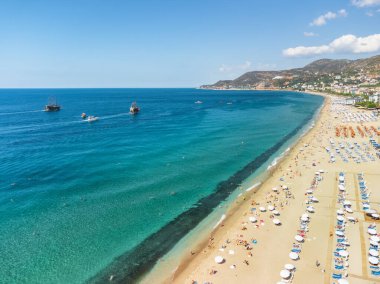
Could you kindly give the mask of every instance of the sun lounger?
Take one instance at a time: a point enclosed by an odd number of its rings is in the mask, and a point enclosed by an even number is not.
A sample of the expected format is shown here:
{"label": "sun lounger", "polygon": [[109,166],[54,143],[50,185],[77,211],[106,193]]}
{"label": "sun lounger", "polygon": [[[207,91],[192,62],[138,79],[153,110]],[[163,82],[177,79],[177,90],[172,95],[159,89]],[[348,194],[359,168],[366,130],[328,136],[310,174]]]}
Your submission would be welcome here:
{"label": "sun lounger", "polygon": [[377,271],[371,270],[371,274],[375,276],[380,276],[380,271]]}
{"label": "sun lounger", "polygon": [[341,279],[342,278],[342,274],[339,274],[333,273],[332,276],[333,279]]}

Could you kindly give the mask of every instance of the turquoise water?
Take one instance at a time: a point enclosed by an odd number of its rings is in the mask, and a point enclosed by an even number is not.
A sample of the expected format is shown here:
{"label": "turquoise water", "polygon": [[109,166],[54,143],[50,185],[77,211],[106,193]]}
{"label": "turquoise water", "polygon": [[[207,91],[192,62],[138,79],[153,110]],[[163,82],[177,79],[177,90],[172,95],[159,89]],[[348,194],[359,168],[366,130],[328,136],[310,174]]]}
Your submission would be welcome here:
{"label": "turquoise water", "polygon": [[[313,114],[322,103],[321,97],[289,92],[231,91],[211,91],[188,89],[40,89],[4,90],[0,91],[0,222],[0,273],[3,283],[82,283],[90,279],[94,282],[105,271],[129,271],[130,265],[123,258],[129,251],[142,258],[147,257],[138,245],[143,243],[145,248],[155,250],[157,243],[146,241],[153,235],[164,234],[168,224],[185,213],[190,226],[208,212],[196,209],[198,201],[213,196],[213,200],[224,199],[224,195],[212,195],[223,181],[229,180],[250,163],[279,142]],[[49,96],[55,96],[63,108],[59,113],[47,113],[41,111]],[[136,117],[128,114],[129,104],[136,99],[142,110]],[[81,112],[99,116],[100,120],[91,124],[80,120]],[[120,268],[120,260],[127,264]],[[230,184],[231,191],[238,185]],[[198,99],[204,103],[195,104]]]}

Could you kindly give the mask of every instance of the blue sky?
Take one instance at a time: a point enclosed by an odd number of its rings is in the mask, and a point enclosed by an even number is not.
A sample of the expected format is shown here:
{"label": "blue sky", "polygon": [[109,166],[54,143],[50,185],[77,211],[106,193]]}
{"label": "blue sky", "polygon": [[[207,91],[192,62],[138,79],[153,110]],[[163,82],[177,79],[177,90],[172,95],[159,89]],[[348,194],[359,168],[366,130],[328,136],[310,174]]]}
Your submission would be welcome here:
{"label": "blue sky", "polygon": [[318,58],[360,58],[380,54],[380,0],[287,0],[182,0],[66,0],[28,1],[10,0],[0,2],[0,87],[195,87],[205,83],[212,83],[220,79],[230,79],[252,70],[284,69],[302,66]]}

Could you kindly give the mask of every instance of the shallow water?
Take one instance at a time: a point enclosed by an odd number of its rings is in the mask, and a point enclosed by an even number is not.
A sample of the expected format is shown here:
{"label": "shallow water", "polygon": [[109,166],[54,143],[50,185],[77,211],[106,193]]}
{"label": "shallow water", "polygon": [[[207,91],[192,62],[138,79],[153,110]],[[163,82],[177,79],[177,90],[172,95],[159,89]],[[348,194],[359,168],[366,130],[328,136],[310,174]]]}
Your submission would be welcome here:
{"label": "shallow water", "polygon": [[[149,241],[153,234],[164,231],[167,226],[185,214],[189,228],[207,215],[194,207],[201,200],[213,200],[207,204],[210,209],[225,198],[225,194],[218,194],[221,182],[228,181],[253,161],[283,140],[309,118],[322,103],[321,97],[289,92],[231,91],[210,91],[191,89],[81,89],[25,90],[0,90],[0,248],[4,256],[0,260],[0,274],[5,282],[32,282],[81,283],[89,279],[101,279],[107,271],[131,271],[127,262],[121,268],[119,260],[131,253],[145,256],[140,244],[153,251],[157,244]],[[63,107],[59,113],[46,113],[41,111],[49,96],[55,96]],[[142,110],[136,117],[128,114],[129,104],[136,99]],[[91,123],[81,121],[81,112],[101,117],[99,121]],[[230,193],[238,184],[230,184],[225,192]],[[246,175],[238,175],[234,182],[239,183]],[[198,99],[204,103],[195,104]]]}

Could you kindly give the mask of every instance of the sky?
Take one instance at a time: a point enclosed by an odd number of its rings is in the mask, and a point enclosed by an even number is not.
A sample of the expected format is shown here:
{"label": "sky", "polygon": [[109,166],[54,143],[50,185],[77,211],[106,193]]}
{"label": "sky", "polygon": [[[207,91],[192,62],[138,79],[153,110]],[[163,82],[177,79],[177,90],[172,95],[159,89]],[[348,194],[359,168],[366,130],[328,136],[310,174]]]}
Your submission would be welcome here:
{"label": "sky", "polygon": [[336,58],[358,59],[380,54],[380,0],[185,0],[44,0],[0,0],[0,88],[27,88],[146,87],[196,87],[202,84],[213,83],[221,79],[233,79],[248,71],[259,70],[277,70],[300,67],[320,58]]}

